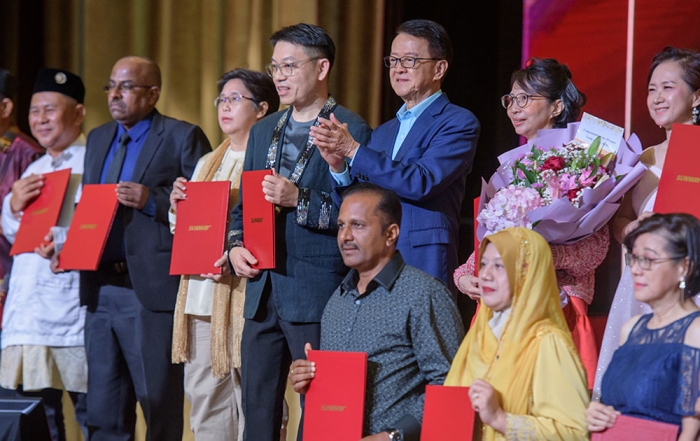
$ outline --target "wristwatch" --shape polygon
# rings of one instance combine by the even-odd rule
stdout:
[[[389,435],[389,439],[392,441],[403,441],[403,436],[401,432],[397,429],[390,429],[387,431]]]

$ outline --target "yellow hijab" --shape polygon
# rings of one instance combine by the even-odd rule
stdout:
[[[480,247],[480,256],[489,242],[496,246],[507,271],[512,294],[511,310],[498,340],[487,323],[493,317],[493,311],[482,303],[476,318],[453,361],[445,383],[451,386],[470,386],[473,380],[480,378],[491,384],[498,393],[501,406],[506,412],[518,415],[527,415],[530,411],[533,372],[541,338],[550,333],[557,333],[573,353],[577,353],[560,306],[559,292],[550,247],[543,237],[529,229],[519,227],[505,229],[484,239]],[[483,440],[495,439],[497,432],[487,425],[483,434]],[[582,376],[585,372],[579,360],[577,364]]]

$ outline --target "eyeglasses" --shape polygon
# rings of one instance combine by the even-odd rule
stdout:
[[[546,97],[539,95],[532,95],[521,93],[516,95],[508,94],[501,97],[501,103],[504,108],[509,109],[515,102],[519,108],[523,108],[527,107],[530,103],[531,100],[539,100],[546,99]]]
[[[667,261],[682,259],[685,257],[683,256],[664,258],[648,258],[643,256],[639,256],[628,252],[625,256],[625,262],[628,266],[632,267],[636,262],[642,270],[647,271],[651,270],[653,265]]]
[[[130,82],[125,82],[117,85],[111,83],[103,87],[104,93],[109,93],[116,88],[117,92],[122,93],[130,93],[133,89],[140,88],[149,89],[155,86],[147,86],[137,85]]]
[[[255,100],[251,97],[244,96],[238,93],[233,93],[227,97],[225,96],[219,96],[214,99],[214,106],[218,108],[219,105],[224,104],[229,104],[233,105],[235,103],[239,103],[241,100],[246,99],[254,102]]]
[[[385,56],[383,59],[386,67],[390,68],[394,68],[400,65],[405,68],[415,68],[420,61],[439,61],[443,59],[439,58],[423,58],[407,56],[401,57]]]
[[[265,69],[267,73],[272,78],[276,72],[280,72],[283,76],[287,77],[291,77],[295,74],[295,70],[299,68],[299,66],[308,62],[315,61],[320,59],[320,57],[316,57],[314,58],[310,58],[306,60],[292,62],[290,63],[276,64],[272,63],[265,65]]]

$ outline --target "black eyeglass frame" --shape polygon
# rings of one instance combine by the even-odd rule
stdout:
[[[547,98],[541,95],[521,93],[516,95],[508,94],[501,96],[501,104],[505,109],[509,109],[514,103],[520,108],[525,108],[530,104],[532,100],[542,100]]]
[[[383,59],[385,67],[390,68],[396,68],[400,64],[404,68],[409,69],[416,68],[420,62],[425,61],[440,61],[444,59],[440,58],[434,58],[418,57],[406,56],[400,57],[388,56],[384,56]],[[407,62],[413,59],[412,63]]]

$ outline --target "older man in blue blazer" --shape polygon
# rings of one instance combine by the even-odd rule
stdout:
[[[394,191],[401,198],[404,215],[398,246],[406,262],[442,280],[452,291],[456,291],[451,275],[458,265],[457,255],[459,219],[465,188],[466,176],[471,170],[480,128],[479,122],[471,112],[451,103],[440,89],[453,54],[450,40],[443,26],[428,20],[411,20],[399,26],[389,55],[383,59],[389,69],[392,88],[404,101],[395,118],[375,129],[369,143],[364,145],[354,140],[340,120],[334,114],[321,125],[311,128],[310,132],[330,168],[339,193],[354,182],[370,182]]]

